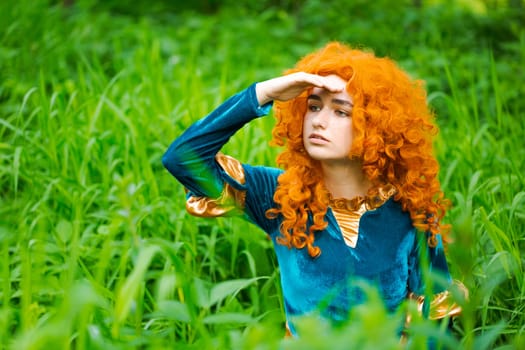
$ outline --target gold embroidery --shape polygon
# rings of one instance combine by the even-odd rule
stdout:
[[[222,154],[220,151],[216,156],[216,160],[223,169],[230,177],[234,179],[241,184],[245,184],[245,177],[244,170],[241,163],[236,159],[232,157]]]
[[[330,206],[342,233],[345,243],[350,247],[355,248],[357,244],[360,218],[366,211],[376,209],[386,202],[391,196],[395,194],[396,190],[394,186],[389,184],[370,191],[365,197],[361,196],[355,197],[351,199],[339,198],[336,199],[330,198]]]
[[[430,304],[429,317],[430,320],[438,320],[446,317],[450,317],[452,318],[458,316],[462,311],[461,306],[457,304],[453,298],[452,294],[447,290],[433,296],[433,298]],[[409,293],[408,298],[416,301],[418,313],[422,315],[425,297],[423,296],[419,296],[413,293]],[[407,312],[405,322],[405,329],[402,333],[401,340],[400,338],[401,345],[406,345],[408,337],[406,331],[410,326],[412,319],[411,314]],[[468,290],[460,281],[454,280],[454,288],[456,288],[463,294],[465,299],[468,299]]]
[[[241,214],[244,207],[246,194],[245,191],[237,190],[229,184],[225,182],[223,190],[219,198],[198,197],[191,196],[187,199],[186,206],[187,211],[194,216],[205,217],[212,217]],[[216,160],[227,174],[241,184],[245,184],[245,175],[242,165],[238,160],[220,153],[216,154]]]
[[[293,336],[290,329],[288,321],[286,321],[285,326],[285,338],[289,338],[293,337]]]
[[[461,306],[457,304],[453,297],[452,293],[446,290],[433,296],[432,300],[430,303],[429,315],[429,319],[434,320],[441,319],[447,317],[454,317],[459,315],[462,310]],[[418,306],[418,312],[422,313],[424,303],[425,299],[424,296],[418,296],[413,293],[410,293],[409,298],[415,300]],[[468,298],[468,291],[464,285],[459,281],[455,280],[454,282],[455,288],[462,292],[465,298]],[[408,318],[407,322],[411,321]]]
[[[364,201],[357,210],[348,211],[346,208],[332,207],[332,211],[337,222],[343,235],[346,244],[351,247],[355,248],[357,244],[358,233],[359,225],[359,220],[362,215],[366,210]]]

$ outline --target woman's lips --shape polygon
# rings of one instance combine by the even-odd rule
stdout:
[[[310,142],[316,144],[324,144],[329,142],[329,140],[319,134],[314,133],[309,136],[309,138]]]

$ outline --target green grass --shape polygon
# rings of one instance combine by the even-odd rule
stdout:
[[[68,8],[43,1],[20,1],[0,4],[0,227],[0,344],[7,349],[128,349],[132,348],[247,349],[400,348],[394,331],[398,319],[385,313],[372,290],[369,304],[352,312],[352,322],[339,329],[330,329],[309,318],[302,322],[306,336],[298,341],[283,340],[284,315],[280,293],[279,275],[271,244],[260,230],[238,219],[203,220],[185,214],[183,189],[161,166],[160,158],[171,141],[193,121],[206,114],[228,96],[255,81],[278,75],[304,54],[333,39],[373,48],[380,54],[389,54],[415,76],[425,79],[441,133],[436,145],[444,191],[455,203],[446,220],[453,224],[453,239],[447,254],[454,277],[464,281],[471,293],[451,336],[424,320],[415,320],[410,348],[418,349],[430,335],[456,349],[519,348],[525,346],[525,278],[523,257],[525,224],[524,101],[525,32],[519,24],[524,12],[501,8],[476,15],[452,5],[425,5],[421,10],[403,4],[386,13],[384,1],[366,10],[362,4],[328,6],[314,0],[285,10],[276,7],[231,9],[227,6],[213,15],[175,9],[123,14],[111,7],[83,0]],[[278,150],[267,146],[273,122],[270,117],[255,121],[237,134],[224,151],[248,163],[272,165]],[[354,13],[350,21],[339,13]]]

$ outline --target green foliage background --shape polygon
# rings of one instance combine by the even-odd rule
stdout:
[[[168,144],[189,124],[207,113],[230,95],[253,82],[278,75],[305,54],[333,39],[392,57],[414,76],[425,80],[441,132],[435,148],[442,167],[441,178],[445,193],[455,202],[446,219],[453,225],[453,242],[447,250],[452,273],[469,287],[470,297],[450,334],[440,326],[415,317],[409,348],[421,349],[431,336],[441,345],[469,349],[517,349],[525,347],[525,275],[524,271],[525,167],[524,77],[525,54],[524,5],[519,1],[285,1],[269,0],[257,2],[211,1],[82,1],[8,0],[0,3],[0,192],[0,347],[14,349],[158,349],[279,349],[388,349],[401,347],[395,333],[397,319],[386,313],[373,289],[366,305],[353,311],[352,322],[335,330],[312,319],[303,320],[303,338],[283,341],[284,320],[277,267],[270,242],[253,226],[238,219],[202,220],[185,215],[183,190],[161,166],[160,159]],[[252,164],[273,164],[277,150],[266,146],[274,120],[270,117],[258,120],[241,130],[226,147],[225,152]]]

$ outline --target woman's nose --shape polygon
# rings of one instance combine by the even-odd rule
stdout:
[[[312,125],[315,127],[326,128],[328,124],[328,113],[325,112],[327,111],[322,110],[320,112],[315,115],[312,121]]]

